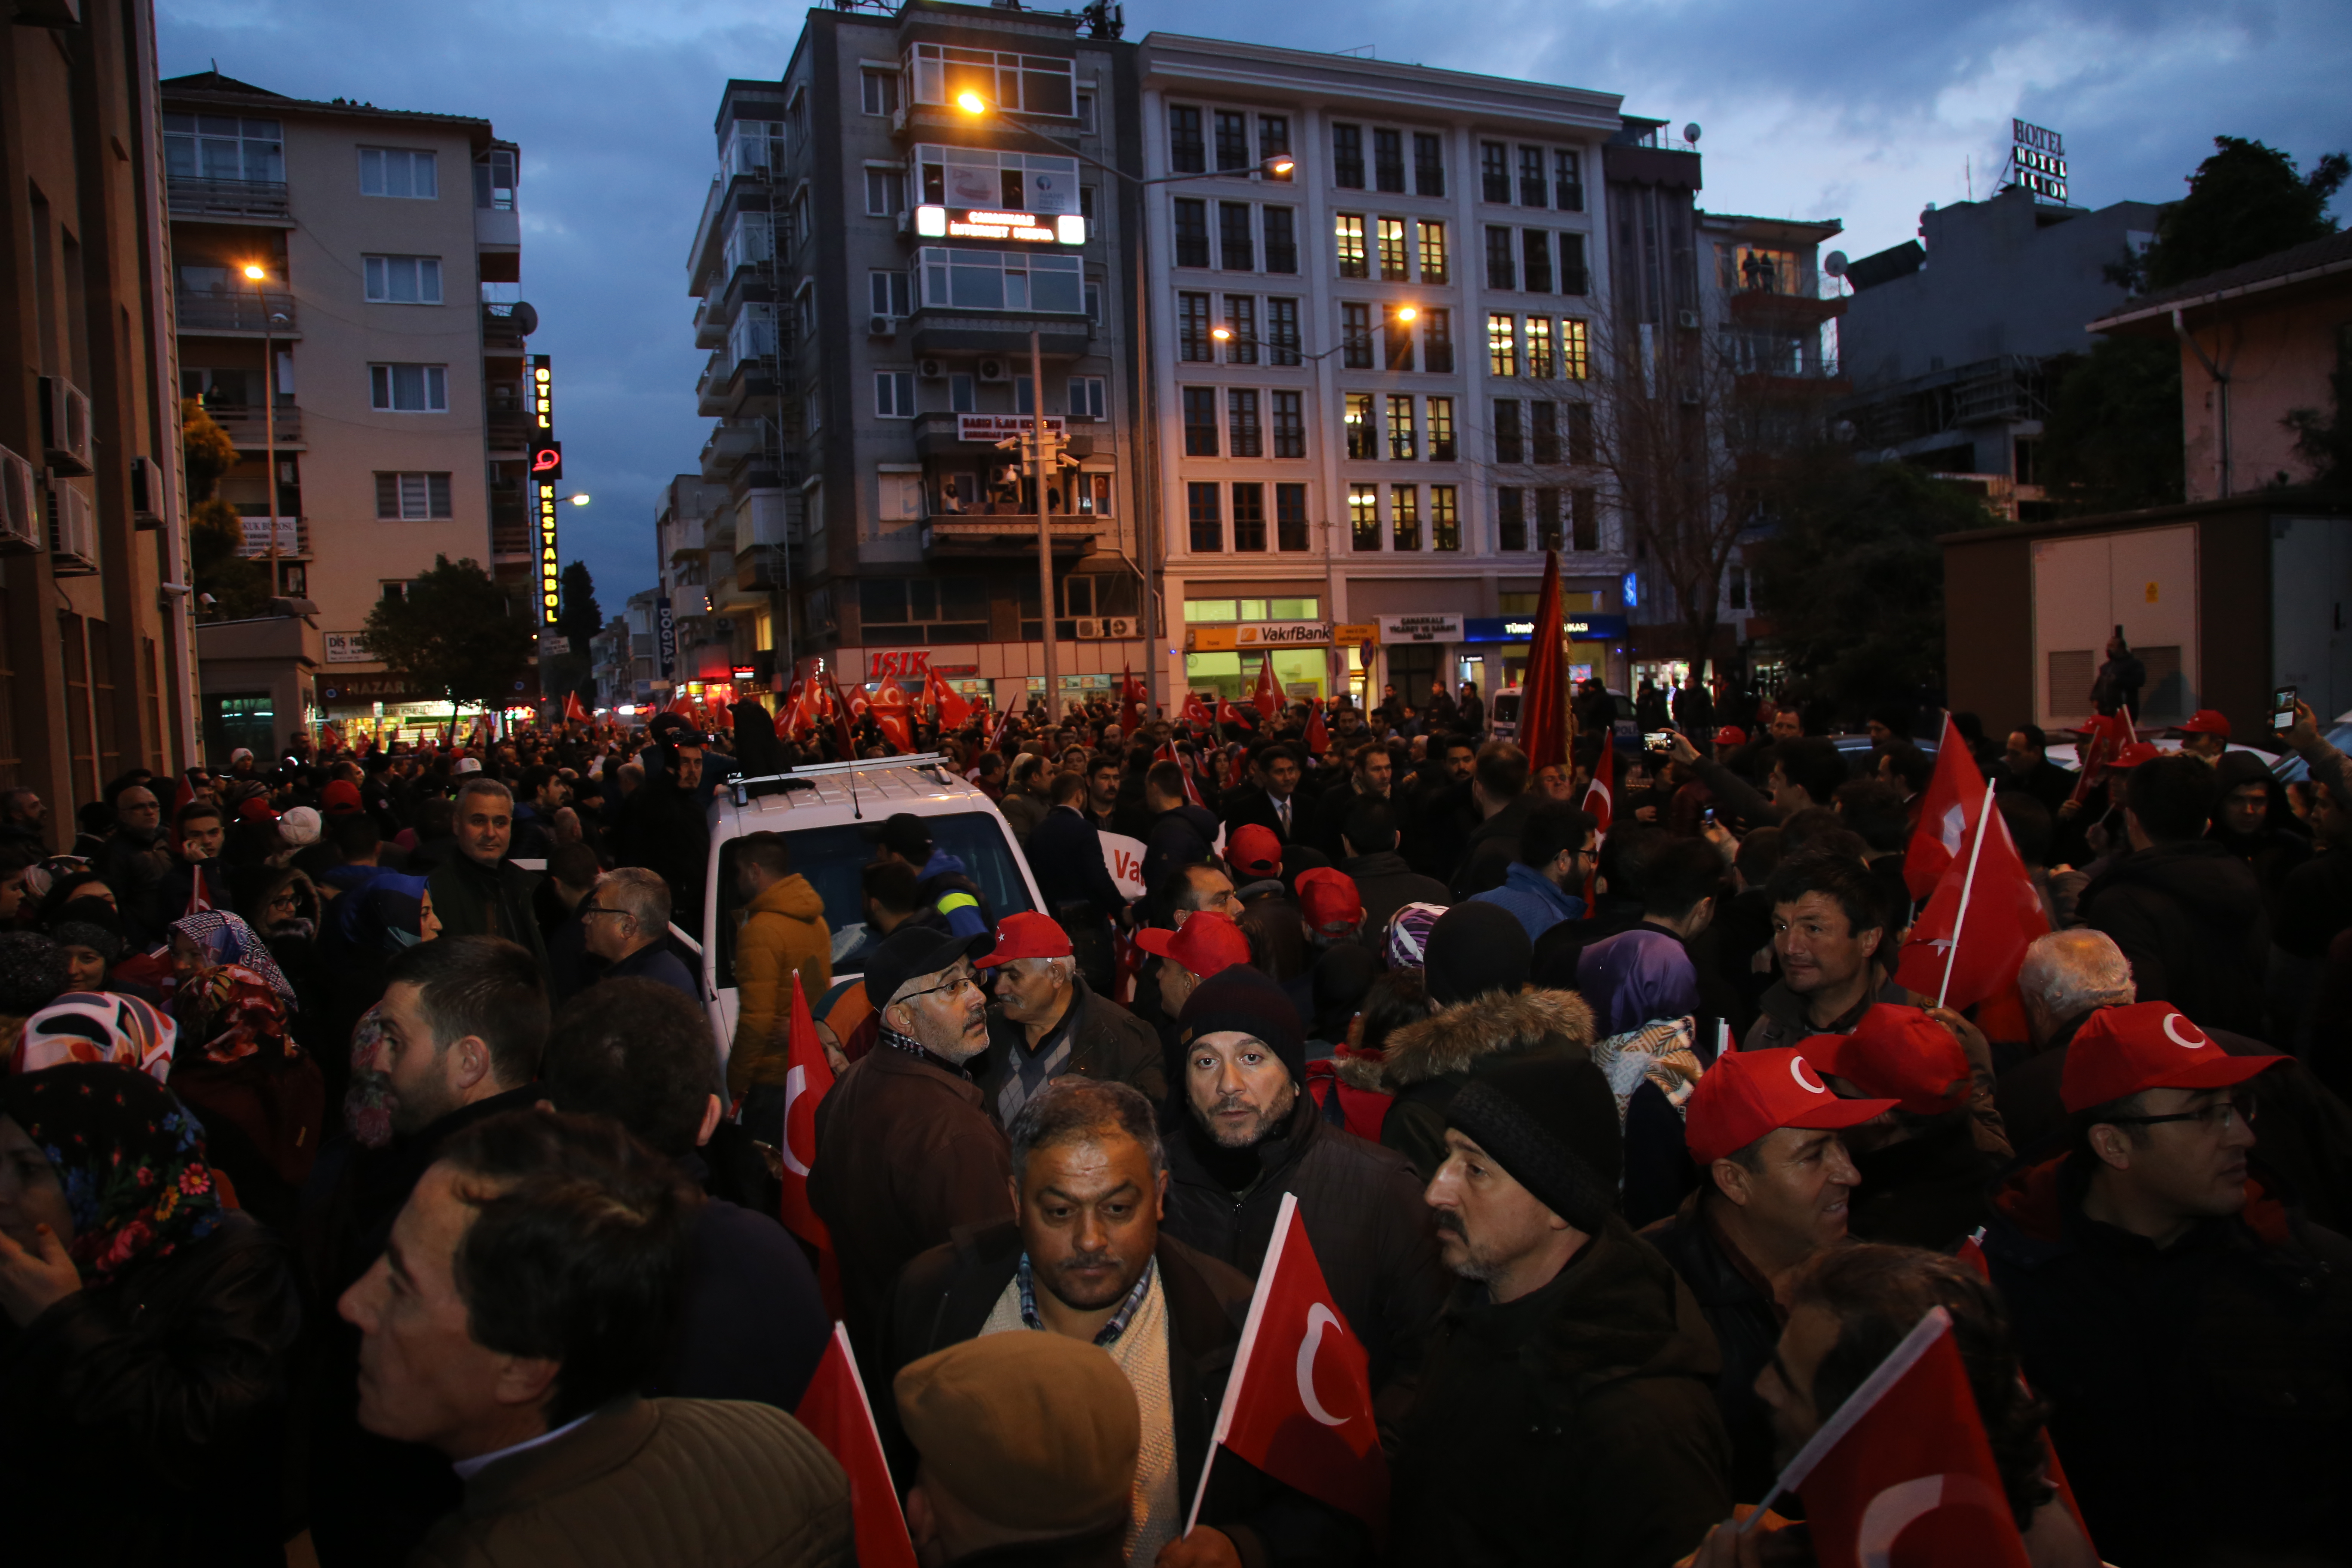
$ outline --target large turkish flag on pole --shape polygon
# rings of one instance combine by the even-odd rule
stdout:
[[[1389,1479],[1375,1425],[1366,1350],[1337,1308],[1312,1250],[1295,1194],[1285,1194],[1247,1316],[1187,1529],[1197,1521],[1218,1444],[1282,1482],[1366,1521],[1378,1531],[1387,1529]]]
[[[1963,740],[1947,712],[1935,767],[1907,852],[1903,871],[1906,887],[1914,899],[1928,898],[1947,867],[1959,855],[1975,826],[1985,782]]]
[[[1562,618],[1558,552],[1549,551],[1530,639],[1528,663],[1522,678],[1517,742],[1528,760],[1531,773],[1538,773],[1545,766],[1566,766],[1569,759],[1566,674],[1561,657]]]
[[[1966,844],[1967,858],[1948,863],[1927,904],[1912,927],[1901,952],[1896,975],[1899,984],[1938,999],[1937,1005],[1962,1009],[2013,988],[2029,943],[2050,930],[2041,898],[1994,804],[1990,786],[1980,793],[1977,818]]]
[[[851,1491],[856,1556],[860,1568],[916,1568],[916,1558],[870,1408],[844,1326],[837,1322],[832,1340],[793,1416],[843,1465]]]

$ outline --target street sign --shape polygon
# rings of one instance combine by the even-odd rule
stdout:
[[[1383,641],[1390,643],[1450,643],[1463,640],[1463,617],[1457,615],[1434,614],[1381,616],[1380,627]]]
[[[1332,640],[1337,643],[1377,646],[1381,639],[1381,626],[1378,623],[1341,624],[1332,628]]]

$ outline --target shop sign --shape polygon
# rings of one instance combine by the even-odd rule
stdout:
[[[1450,643],[1463,640],[1464,618],[1457,615],[1433,614],[1383,616],[1379,619],[1381,639],[1389,643]],[[1342,637],[1342,640],[1364,640]]]
[[[922,677],[929,668],[929,650],[924,648],[889,650],[869,650],[869,680],[877,681],[888,678],[901,679]]]
[[[1533,617],[1465,617],[1462,623],[1461,641],[1471,643],[1527,641],[1535,634]],[[1623,616],[1588,614],[1565,617],[1564,628],[1571,640],[1603,641],[1623,638],[1628,635],[1628,623]]]
[[[1192,652],[1250,650],[1278,647],[1324,646],[1331,642],[1331,624],[1320,621],[1288,621],[1224,626],[1201,626],[1191,631]]]
[[[966,442],[993,442],[1034,435],[1036,421],[1034,416],[1008,414],[966,414],[958,416],[958,439]],[[1066,429],[1065,417],[1049,416],[1044,420],[1048,433],[1059,435]]]
[[[328,632],[323,634],[326,661],[331,664],[342,663],[372,662],[373,658],[366,645],[363,632]]]
[[[1353,644],[1377,647],[1381,639],[1381,625],[1378,623],[1358,624],[1339,624],[1333,628],[1333,641],[1339,644]]]

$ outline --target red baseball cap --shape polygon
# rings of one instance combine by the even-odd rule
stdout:
[[[2231,735],[2231,726],[2227,717],[2218,710],[2200,708],[2178,727],[2184,733],[2215,734],[2226,741]]]
[[[1250,824],[1234,828],[1228,837],[1225,852],[1227,860],[1235,869],[1259,876],[1278,876],[1282,868],[1282,856],[1280,841],[1272,830],[1261,825]]]
[[[995,947],[986,954],[972,959],[975,967],[989,967],[1019,959],[1072,956],[1073,947],[1066,933],[1050,916],[1035,911],[1021,911],[1007,916],[997,925]]]
[[[2078,1029],[2068,1050],[2061,1085],[2062,1103],[2071,1115],[2154,1088],[2200,1089],[2233,1086],[2288,1059],[2282,1056],[2241,1057],[2228,1054],[2168,1003],[2154,1001],[2097,1010]]]
[[[1890,1098],[1901,1110],[1916,1114],[1935,1115],[1960,1106],[1969,1094],[1972,1068],[1964,1049],[1950,1031],[1920,1008],[1880,1003],[1870,1007],[1851,1035],[1815,1035],[1797,1047],[1819,1070],[1852,1083],[1864,1095]]]
[[[1801,1048],[1781,1048],[1727,1053],[1706,1070],[1693,1091],[1686,1107],[1685,1139],[1692,1156],[1702,1165],[1730,1156],[1779,1129],[1839,1130],[1866,1121],[1895,1107],[1895,1100],[1841,1100],[1829,1089]]]
[[[1147,952],[1173,961],[1202,981],[1234,965],[1248,963],[1250,956],[1247,940],[1230,919],[1215,911],[1193,911],[1181,926],[1173,931],[1143,927],[1135,933],[1134,943]]]
[[[348,780],[338,779],[328,783],[322,793],[322,808],[326,815],[343,815],[360,812],[363,807],[358,785]]]
[[[2136,767],[2162,754],[2152,743],[2136,741],[2121,747],[2116,755],[2106,765],[2110,771],[2127,770]]]
[[[1363,906],[1354,879],[1335,868],[1313,868],[1298,874],[1297,890],[1307,922],[1317,931],[1326,934],[1351,934],[1363,920]]]
[[[1718,747],[1732,747],[1747,744],[1748,737],[1744,730],[1736,725],[1727,725],[1718,729],[1714,738],[1714,744]]]

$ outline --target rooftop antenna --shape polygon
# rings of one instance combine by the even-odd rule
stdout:
[[[1850,260],[1843,250],[1833,250],[1822,260],[1822,271],[1839,283],[1842,295]]]
[[[1696,121],[1685,123],[1683,132],[1684,139],[1688,145],[1695,149],[1699,142],[1701,135],[1701,127]]]

